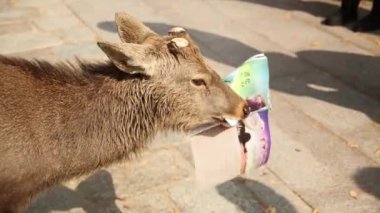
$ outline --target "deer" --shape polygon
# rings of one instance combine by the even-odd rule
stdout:
[[[30,60],[14,57],[0,56],[0,213],[17,213],[23,211],[36,195],[60,183],[121,161],[128,160],[148,146],[158,135],[173,132],[189,133],[194,129],[203,125],[227,124],[226,119],[242,120],[250,113],[247,101],[238,96],[206,62],[198,47],[184,28],[180,27],[172,28],[167,35],[159,35],[144,24],[127,13],[117,12],[114,17],[121,42],[98,41],[97,44],[108,59],[103,61],[91,62],[78,60],[74,63],[69,61],[53,63],[42,60]]]

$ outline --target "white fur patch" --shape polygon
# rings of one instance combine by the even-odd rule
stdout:
[[[189,42],[184,38],[174,38],[170,41],[176,42],[174,43],[179,47],[185,47],[189,45]]]
[[[169,30],[170,33],[174,33],[185,32],[185,29],[181,27],[175,27]]]
[[[236,126],[237,125],[239,121],[235,119],[231,119],[225,118],[225,119],[228,123],[230,126]]]

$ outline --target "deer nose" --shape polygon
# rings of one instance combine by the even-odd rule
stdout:
[[[248,104],[249,103],[246,103],[243,108],[243,114],[244,118],[248,117],[248,116],[250,113],[250,108]]]

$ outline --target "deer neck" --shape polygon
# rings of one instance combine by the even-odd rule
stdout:
[[[88,172],[95,169],[130,157],[148,145],[159,134],[182,130],[186,124],[186,119],[182,119],[183,115],[177,114],[185,109],[178,109],[179,105],[176,101],[180,101],[181,97],[177,94],[161,85],[139,80],[131,80],[131,82],[105,82],[97,89],[88,89],[92,94],[81,95],[81,98],[77,100],[69,119],[64,128],[61,139],[65,138],[61,143],[61,164],[70,165],[73,177],[79,173]]]

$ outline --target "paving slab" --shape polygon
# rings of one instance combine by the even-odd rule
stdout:
[[[61,37],[64,41],[66,43],[75,43],[86,42],[90,41],[93,43],[95,43],[96,39],[96,35],[95,34],[90,28],[82,26],[78,26],[80,27],[74,27],[64,30],[64,32],[60,33]]]
[[[278,42],[279,46],[296,53],[298,58],[305,59],[310,63],[318,67],[322,68],[322,71],[329,73],[345,82],[349,85],[363,92],[374,96],[374,98],[379,99],[378,85],[374,79],[380,78],[380,73],[378,56],[373,56],[373,53],[361,48],[355,42],[363,43],[362,38],[346,29],[344,35],[334,34],[331,30],[328,32],[324,30],[328,28],[320,25],[316,25],[314,17],[314,23],[311,21],[305,22],[294,14],[290,20],[285,12],[281,10],[281,12],[272,9],[272,8],[260,6],[263,1],[253,1],[245,5],[234,2],[228,1],[220,4],[216,4],[225,15],[234,13],[234,19],[245,26],[245,30],[251,29],[258,34],[262,34],[272,41]],[[252,24],[251,20],[255,20],[262,15],[263,11],[268,11],[265,15],[266,18]],[[379,47],[377,43],[365,42],[372,47]],[[229,12],[230,6],[237,9]],[[280,5],[286,5],[286,3],[281,2]],[[269,0],[268,2],[277,2]],[[277,30],[282,33],[276,33]],[[274,28],[273,23],[276,23]]]
[[[190,180],[190,181],[181,182],[177,184],[172,186],[169,190],[171,198],[178,204],[182,212],[198,212],[202,213],[211,212],[264,212],[264,209],[260,205],[258,201],[254,199],[250,193],[241,193],[242,188],[246,190],[247,189],[236,183],[229,181],[220,185],[215,188],[201,188],[197,186],[195,182]],[[226,203],[226,198],[232,200]]]
[[[55,187],[43,194],[33,202],[29,208],[25,212],[29,213],[68,212],[97,212],[120,212],[116,202],[116,197],[113,185],[113,180],[111,174],[104,169],[84,178]]]
[[[19,57],[31,60],[37,59],[40,60],[46,60],[52,62],[54,62],[59,61],[59,60],[50,48],[48,47],[49,48],[35,49],[29,51],[13,53],[14,54],[9,54],[10,56]]]
[[[46,17],[58,16],[73,15],[69,8],[64,5],[63,5],[61,1],[57,1],[57,2],[52,1],[51,3],[38,7],[39,12],[41,16]]]
[[[347,52],[335,52],[323,50],[305,50],[297,52],[297,56],[306,60],[323,71],[344,82],[349,86],[377,100],[380,100],[380,85],[377,79],[380,77],[380,57],[378,56],[365,55]]]
[[[2,10],[9,6],[8,1],[9,0],[0,0],[0,10]]]
[[[37,17],[39,16],[39,12],[37,8],[34,8],[27,7],[23,8],[8,8],[1,11],[0,12],[0,22],[2,23],[17,22],[21,20],[26,20]]]
[[[380,53],[380,49],[378,47],[378,42],[377,42],[379,38],[378,33],[374,35],[370,33],[352,33],[352,31],[346,27],[339,26],[329,27],[320,24],[323,18],[333,13],[338,10],[339,6],[339,1],[335,1],[323,0],[319,1],[307,0],[295,1],[297,0],[289,0],[277,1],[275,0],[261,1],[249,1],[252,3],[271,7],[280,9],[283,14],[284,18],[289,20],[294,19],[304,22],[310,26],[326,32],[332,35],[345,42],[351,43],[352,45],[357,46],[368,51],[378,55]],[[359,13],[361,17],[369,12],[371,7],[370,5],[366,5],[371,1],[361,1],[361,8],[359,9]]]
[[[106,29],[112,28],[115,12],[120,11],[128,11],[132,15],[138,18],[142,21],[145,21],[155,19],[159,21],[161,20],[160,17],[155,15],[155,9],[147,6],[143,1],[125,1],[119,0],[113,1],[111,5],[110,3],[105,1],[95,1],[87,0],[81,1],[69,0],[65,0],[66,3],[75,14],[80,17],[82,21],[88,25],[92,30],[96,32],[99,37],[104,39],[117,41],[119,40],[118,35],[114,32]]]
[[[246,177],[240,178],[234,179],[242,183],[243,187],[250,189],[250,190],[261,203],[263,207],[267,210],[274,209],[278,212],[285,212],[289,213],[302,212],[312,212],[313,208],[309,203],[305,202],[302,197],[290,189],[268,166],[265,166],[251,171]]]
[[[58,57],[61,59],[74,59],[75,57],[79,57],[84,60],[99,60],[103,59],[103,60],[107,58],[105,54],[102,52],[94,41],[90,42],[86,42],[70,44],[66,44],[58,46],[52,48],[53,53]]]
[[[347,30],[343,36],[339,29],[332,32],[332,29],[317,24],[315,19],[306,21],[298,19],[296,15],[290,16],[288,11],[281,8],[291,8],[290,3],[303,4],[293,0],[287,0],[281,2],[270,0],[263,4],[262,1],[254,1],[243,4],[232,1],[224,1],[217,4],[213,4],[217,9],[225,15],[232,15],[237,22],[250,34],[259,34],[264,36],[270,40],[276,42],[278,46],[271,46],[277,48],[281,47],[297,54],[298,58],[306,60],[317,67],[322,68],[322,71],[327,72],[351,86],[378,99],[380,98],[378,83],[374,80],[380,77],[379,60],[378,56],[373,56],[374,53],[356,44],[364,44],[378,47],[378,45],[364,38],[360,39],[350,40],[359,36]],[[276,31],[281,31],[281,33],[273,33],[273,23],[276,23]],[[274,5],[275,10],[271,7],[263,6],[262,4]],[[260,17],[266,17],[261,19],[253,24],[251,20],[258,20]],[[237,8],[231,11],[228,8]],[[366,69],[362,69],[365,63]]]
[[[306,114],[316,120],[320,125],[325,126],[327,130],[332,132],[342,138],[348,146],[356,147],[364,152],[375,161],[379,163],[379,158],[375,156],[375,151],[379,145],[379,138],[378,134],[380,130],[378,125],[373,124],[373,122],[379,122],[379,102],[372,99],[358,92],[347,87],[343,84],[335,80],[324,73],[314,73],[278,79],[272,81],[272,85],[275,90],[280,91],[283,96],[295,107],[300,109]]]
[[[137,194],[129,195],[125,197],[125,202],[121,205],[120,209],[124,212],[140,213],[141,212],[147,213],[152,212],[173,213],[177,211],[178,212],[180,211],[176,204],[172,200],[168,195],[167,189],[162,189],[159,191],[149,191]]]
[[[16,1],[12,1],[12,3],[14,6],[25,7],[44,7],[44,6],[56,3],[61,2],[61,0],[14,0]]]
[[[271,124],[273,141],[272,155],[268,167],[274,172],[298,194],[315,208],[319,209],[323,212],[376,212],[380,207],[378,200],[369,193],[362,193],[360,200],[350,196],[350,190],[360,191],[360,187],[356,185],[352,178],[359,169],[369,167],[376,167],[378,164],[357,150],[347,146],[341,139],[329,131],[325,131],[325,127],[304,114],[291,104],[277,92],[272,92],[273,105],[278,107],[272,111],[272,120]]]
[[[310,47],[317,46],[326,50],[344,50],[349,52],[368,53],[357,47],[349,43],[345,42],[330,34],[313,27],[310,27],[308,23],[305,23],[295,18],[291,19],[287,18],[286,13],[279,9],[256,4],[255,1],[242,3],[231,1],[224,1],[218,4],[213,4],[222,14],[227,15],[229,14],[233,16],[234,20],[237,21],[246,27],[245,30],[264,35],[271,40],[276,42],[281,46],[291,51],[296,51]],[[273,23],[275,23],[276,30],[281,31],[281,33],[273,33],[274,27]],[[252,23],[252,20],[261,20],[256,22]],[[319,40],[319,46],[314,44]],[[228,8],[235,8],[235,10],[228,10]]]
[[[69,15],[63,15],[65,16],[60,16],[42,17],[34,21],[36,25],[40,30],[45,31],[52,31],[62,29],[66,29],[74,27],[81,26],[82,25],[80,21],[76,17]]]
[[[181,26],[185,27],[193,38],[200,46],[201,50],[205,56],[217,62],[229,65],[231,67],[237,67],[248,58],[255,54],[264,52],[270,58],[271,78],[291,74],[308,72],[294,54],[287,52],[280,46],[264,36],[251,32],[242,33],[242,28],[241,23],[227,15],[221,14],[216,11],[216,15],[198,22],[194,22],[192,16],[192,12],[189,8],[197,9],[198,16],[207,16],[213,9],[213,5],[207,4],[203,4],[198,1],[178,1],[172,5],[176,10],[166,7],[164,3],[153,1],[148,1],[147,5],[156,8],[160,8],[157,11],[158,15],[162,16],[171,21],[162,23],[157,21],[147,23],[150,27],[163,33],[172,27],[178,25],[172,20],[181,20]],[[218,73],[223,76],[232,71],[232,69]],[[183,15],[178,17],[178,13]]]
[[[170,212],[175,206],[167,194],[167,185],[174,183],[180,180],[186,179],[192,172],[192,168],[188,164],[174,148],[161,148],[149,150],[137,159],[130,163],[117,164],[105,170],[98,171],[93,174],[74,180],[68,182],[63,185],[55,187],[47,193],[40,196],[31,206],[26,212],[31,213],[49,212],[54,210],[63,210],[67,211],[76,207],[78,212],[142,212],[150,212],[154,211],[161,212]]]
[[[35,30],[32,24],[29,22],[23,21],[25,22],[11,23],[0,24],[0,36],[5,34],[9,34],[26,33],[32,32]]]
[[[28,33],[8,34],[0,36],[0,43],[2,44],[0,47],[0,54],[7,54],[19,52],[23,52],[35,49],[40,49],[48,47],[61,45],[63,43],[61,39],[54,35],[49,34],[40,32],[33,33]]]

